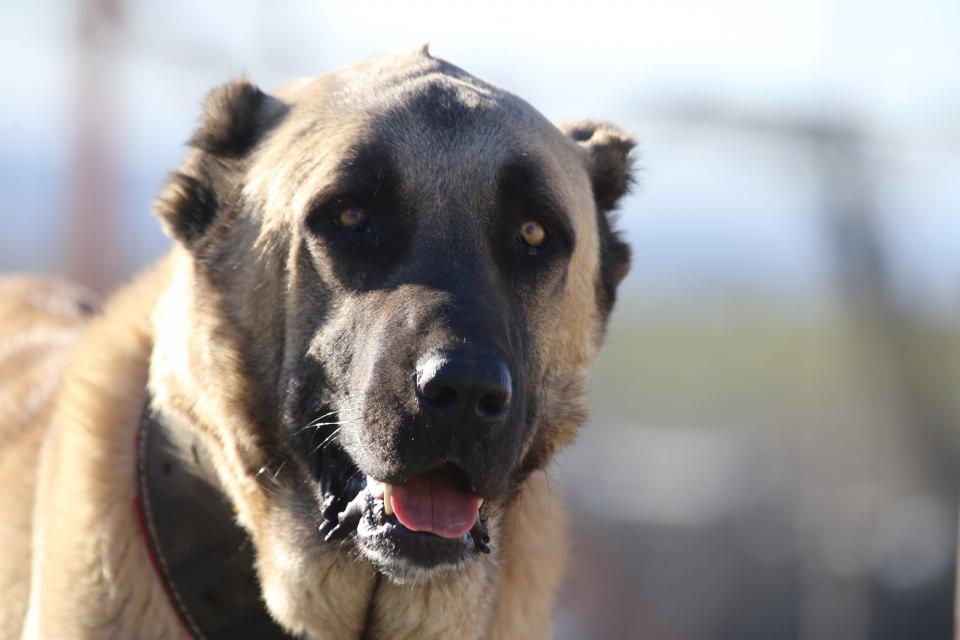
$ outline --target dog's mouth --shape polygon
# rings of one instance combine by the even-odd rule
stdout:
[[[391,573],[399,573],[408,569],[435,569],[445,565],[455,566],[477,553],[489,553],[482,498],[470,489],[469,479],[463,470],[453,464],[446,464],[415,475],[400,483],[390,484],[364,474],[338,444],[332,443],[317,456],[316,469],[322,495],[320,534],[325,541],[353,539],[366,556]]]

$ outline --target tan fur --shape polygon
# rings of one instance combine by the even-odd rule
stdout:
[[[517,500],[489,514],[494,553],[432,580],[398,584],[384,577],[347,546],[304,544],[317,533],[271,497],[257,475],[277,458],[249,407],[277,407],[276,391],[251,386],[238,352],[244,335],[255,335],[274,346],[285,338],[276,313],[295,313],[300,302],[285,299],[300,284],[296,222],[336,161],[335,152],[359,122],[339,122],[332,128],[304,127],[314,117],[311,96],[323,79],[292,84],[279,93],[292,112],[254,155],[243,187],[245,197],[259,204],[256,216],[238,220],[222,240],[233,259],[255,261],[259,269],[230,272],[236,292],[255,293],[256,300],[226,299],[198,283],[195,260],[184,244],[198,229],[177,225],[176,210],[190,194],[175,180],[159,199],[158,210],[169,231],[181,239],[168,256],[111,299],[102,314],[88,323],[75,311],[81,294],[64,284],[22,279],[0,283],[0,484],[8,489],[0,495],[0,638],[180,638],[186,636],[150,563],[132,506],[135,495],[134,435],[148,386],[159,418],[199,434],[210,453],[220,484],[253,542],[262,591],[272,615],[291,632],[310,638],[387,638],[545,638],[551,635],[552,605],[567,553],[561,493],[542,470],[528,476]],[[562,294],[538,324],[540,358],[548,364],[542,391],[545,429],[531,445],[529,458],[546,465],[556,449],[571,441],[584,417],[582,398],[586,369],[600,345],[603,327],[597,302],[600,243],[596,221],[597,211],[582,148],[537,116],[515,125],[528,146],[549,160],[557,194],[569,207],[577,241]],[[422,150],[403,164],[420,175],[448,174],[451,189],[460,185],[453,169],[432,165],[435,154]],[[285,364],[268,351],[256,354],[262,379],[279,380]],[[202,153],[194,150],[180,171],[197,172]],[[412,64],[432,68],[437,63],[422,50]],[[360,68],[391,69],[392,58]],[[497,160],[497,149],[481,149],[491,163]],[[217,120],[218,131],[231,129],[229,118]],[[200,140],[209,147],[218,144],[212,133]],[[475,149],[464,149],[471,161],[480,158]],[[261,100],[246,84],[243,95]],[[286,327],[294,337],[301,327]],[[486,99],[482,86],[475,99]]]
[[[51,406],[50,399],[57,387],[63,369],[65,351],[76,339],[82,320],[80,304],[93,305],[93,297],[68,284],[52,280],[22,277],[0,279],[0,480],[5,488],[0,494],[0,580],[0,633],[5,637],[17,637],[26,610],[29,590],[30,524],[35,486],[37,454]]]
[[[30,608],[24,638],[182,637],[179,626],[151,567],[134,516],[134,433],[142,407],[151,343],[150,312],[166,276],[162,268],[149,271],[111,301],[103,316],[91,322],[69,356],[66,370],[46,427],[39,466],[34,518]]]
[[[82,329],[80,314],[60,314],[77,295],[65,286],[31,280],[9,281],[0,286],[3,345],[8,349],[21,340],[24,351],[0,361],[2,379],[0,481],[12,490],[0,493],[3,580],[0,607],[0,638],[19,638],[30,585],[33,590],[24,638],[174,638],[185,637],[150,564],[134,517],[134,432],[142,405],[153,341],[151,318],[176,266],[175,255],[141,277],[109,303],[104,314]],[[516,509],[508,517],[509,544],[501,553],[497,569],[477,563],[469,570],[478,574],[466,595],[459,587],[460,573],[425,585],[395,585],[381,579],[373,612],[373,638],[549,638],[552,595],[560,580],[563,552],[559,490],[538,473],[530,478]],[[287,613],[299,630],[316,638],[356,638],[365,620],[375,577],[370,566],[347,556],[335,555],[308,569],[313,586]],[[269,591],[274,578],[283,581],[286,568],[268,555],[262,564],[268,600],[283,607]],[[55,402],[46,396],[32,410],[24,405],[28,390],[57,389]],[[491,579],[498,580],[497,602],[477,607]],[[34,304],[41,285],[51,289],[43,294],[51,308],[43,309]],[[45,327],[47,338],[27,347],[31,335]],[[35,501],[32,582],[30,520]],[[34,477],[41,479],[34,498]],[[42,460],[36,462],[42,440]]]

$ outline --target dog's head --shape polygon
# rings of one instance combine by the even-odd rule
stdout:
[[[324,552],[324,538],[352,540],[361,554],[393,579],[428,578],[440,570],[470,562],[486,544],[497,547],[501,516],[528,474],[546,464],[557,448],[570,441],[584,417],[582,398],[586,368],[599,346],[618,283],[628,270],[628,252],[607,217],[629,185],[631,139],[610,124],[583,121],[559,130],[522,100],[420,50],[410,55],[379,57],[312,79],[293,82],[270,96],[242,80],[213,91],[190,155],[158,199],[156,211],[183,253],[178,305],[188,309],[179,326],[157,340],[182,342],[182,356],[168,356],[169,372],[154,377],[154,386],[175,385],[181,408],[194,414],[222,449],[220,472],[243,519],[258,545],[280,545],[305,559]]]

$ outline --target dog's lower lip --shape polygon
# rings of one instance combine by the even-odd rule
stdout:
[[[386,515],[382,501],[373,499],[367,491],[370,507],[358,523],[355,539],[360,551],[388,575],[403,575],[408,570],[415,568],[426,570],[440,570],[457,566],[479,554],[490,553],[489,543],[490,539],[483,524],[479,520],[470,531],[456,538],[445,538],[429,532],[413,531],[402,525],[395,515]]]

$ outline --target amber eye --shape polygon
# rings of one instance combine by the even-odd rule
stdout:
[[[336,225],[342,229],[349,231],[356,230],[364,226],[367,220],[367,214],[365,210],[351,207],[342,210],[335,219]]]
[[[537,221],[533,220],[527,220],[521,224],[521,235],[525,243],[531,247],[538,247],[542,245],[546,239],[547,233],[543,225]]]

